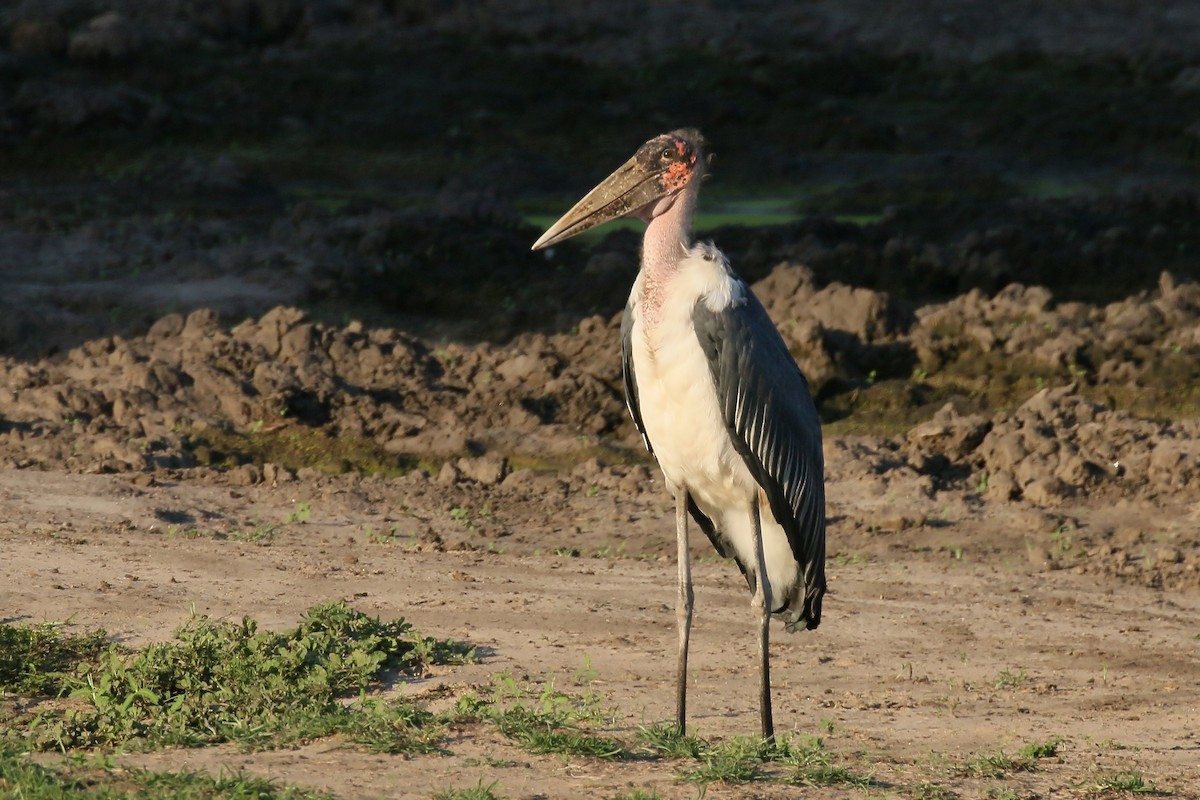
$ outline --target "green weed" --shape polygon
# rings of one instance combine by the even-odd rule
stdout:
[[[1117,773],[1099,775],[1091,785],[1085,787],[1092,796],[1114,794],[1143,794],[1165,796],[1172,794],[1172,792],[1164,790],[1146,782],[1142,774],[1134,769]]]
[[[296,504],[295,508],[290,512],[287,518],[287,523],[305,523],[310,519],[312,510],[310,503],[305,502],[301,502]]]
[[[1059,746],[1063,740],[1059,737],[1054,737],[1042,743],[1031,743],[1026,745],[1019,751],[1021,756],[1026,759],[1035,760],[1057,756]]]
[[[437,643],[413,633],[404,619],[386,623],[352,610],[342,602],[330,602],[311,608],[295,631],[261,632],[249,617],[238,623],[217,622],[203,616],[194,617],[176,632],[174,640],[131,653],[115,644],[84,663],[62,685],[72,701],[64,707],[41,710],[30,723],[28,739],[35,747],[129,746],[137,743],[195,745],[237,740],[249,746],[266,746],[342,733],[380,750],[430,749],[431,738],[417,729],[427,727],[429,716],[400,702],[384,705],[367,701],[364,693],[391,674],[422,675],[430,664],[470,658],[470,651],[450,643]],[[340,699],[357,691],[361,697],[357,705],[343,703]]]
[[[956,770],[957,774],[986,778],[1003,778],[1010,772],[1033,771],[1038,768],[1038,760],[1057,755],[1058,747],[1061,742],[1061,738],[1055,737],[1045,742],[1028,744],[1021,748],[1017,756],[1009,756],[1002,749],[993,754],[983,754],[966,763]]]
[[[540,713],[525,706],[518,705],[492,715],[491,719],[503,734],[528,751],[534,753],[554,753],[587,756],[598,758],[617,758],[625,755],[625,749],[622,743],[614,738],[588,732],[549,715]]]
[[[1013,688],[1024,685],[1030,681],[1029,677],[1023,669],[1018,669],[1016,672],[1005,669],[998,676],[993,685],[996,689]]]
[[[767,756],[769,746],[760,739],[745,737],[737,737],[717,746],[711,746],[705,749],[698,759],[703,765],[686,771],[682,775],[683,780],[703,784],[718,782],[734,784],[747,783],[766,778],[760,766]]]
[[[980,755],[963,765],[958,771],[959,775],[987,778],[1002,778],[1010,772],[1027,769],[1027,761],[1009,756],[1001,750],[994,754]]]
[[[659,723],[647,727],[643,726],[638,730],[637,738],[648,752],[657,756],[672,758],[683,758],[700,760],[710,747],[708,742],[697,737],[681,733],[673,723]]]
[[[505,796],[494,791],[497,781],[485,786],[480,778],[476,787],[465,789],[449,789],[441,791],[433,795],[433,800],[504,800]]]
[[[36,625],[0,625],[0,691],[29,695],[54,695],[60,693],[78,661],[94,658],[107,647],[107,634],[102,630],[86,634],[65,634],[60,630],[61,626],[54,623],[44,623]]]
[[[0,795],[25,800],[61,800],[65,798],[87,798],[91,800],[153,800],[164,797],[180,800],[332,800],[330,795],[279,784],[273,781],[237,773],[214,777],[202,772],[159,772],[130,768],[115,769],[110,761],[103,759],[74,758],[46,764],[36,763],[0,741]]]

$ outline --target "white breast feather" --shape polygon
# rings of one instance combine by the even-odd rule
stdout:
[[[745,286],[731,276],[725,256],[709,242],[694,245],[680,264],[653,327],[647,327],[639,308],[644,280],[640,274],[633,289],[632,357],[642,420],[653,451],[672,491],[686,485],[697,503],[733,543],[742,563],[754,571],[750,505],[758,496],[759,488],[727,433],[707,359],[696,336],[692,315],[698,301],[715,313],[745,302]],[[798,567],[783,529],[775,522],[768,507],[762,507],[762,528],[770,594],[784,596],[797,579]]]

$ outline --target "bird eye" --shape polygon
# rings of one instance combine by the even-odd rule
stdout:
[[[663,161],[670,160],[674,154],[671,148],[665,148],[662,152],[661,157]]]

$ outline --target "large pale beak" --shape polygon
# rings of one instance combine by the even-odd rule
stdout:
[[[663,170],[652,170],[641,164],[636,156],[626,162],[592,190],[552,226],[533,244],[532,249],[537,250],[558,243],[611,220],[634,214],[667,194],[663,188],[661,178]]]

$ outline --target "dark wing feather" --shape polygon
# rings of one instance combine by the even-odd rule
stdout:
[[[822,598],[825,591],[824,562],[825,540],[824,468],[819,419],[806,381],[762,305],[744,283],[731,274],[742,294],[722,310],[711,311],[704,300],[698,302],[693,313],[694,328],[708,361],[728,434],[767,497],[773,516],[786,532],[794,556],[804,572],[792,597],[788,598],[789,628],[815,628],[819,624]]]
[[[626,306],[622,319],[620,332],[621,338],[623,381],[627,407],[648,451],[653,455],[653,449],[647,436],[641,415],[633,363],[632,347],[633,305],[632,300]]]
[[[641,414],[632,354],[632,318],[633,308],[632,302],[625,307],[621,327],[622,369],[625,395],[628,409],[648,451],[653,455],[653,447],[646,433]],[[721,556],[728,557],[733,553],[718,533],[711,519],[700,510],[693,499],[689,495],[688,502],[689,512]],[[739,567],[746,576],[745,567],[739,562]]]

